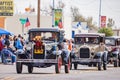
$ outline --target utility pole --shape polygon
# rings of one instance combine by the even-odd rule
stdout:
[[[54,27],[54,12],[55,8],[53,7],[55,7],[54,2],[54,0],[53,1],[52,12],[52,27]]]
[[[100,0],[99,11],[99,22],[98,27],[101,28],[101,0]]]
[[[37,27],[40,27],[40,0],[38,0],[38,8],[37,19]]]

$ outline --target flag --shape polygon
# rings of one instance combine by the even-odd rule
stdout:
[[[84,30],[89,30],[89,26],[85,26],[87,27],[83,27]]]
[[[81,22],[76,22],[78,23],[74,23],[76,24],[71,27],[76,29],[81,26]]]
[[[81,24],[81,22],[78,22],[76,26],[79,27]]]
[[[31,26],[30,25],[30,23],[28,17],[26,20],[25,27]]]
[[[58,25],[58,26],[60,29],[63,28],[62,21],[60,18]]]

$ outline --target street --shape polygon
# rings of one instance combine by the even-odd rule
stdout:
[[[88,67],[85,65],[86,66],[80,65],[78,66],[78,70],[74,70],[72,69],[69,74],[65,74],[64,72],[64,68],[63,66],[60,74],[56,74],[55,71],[54,66],[46,68],[34,68],[32,75],[31,73],[30,75],[27,71],[27,67],[25,66],[23,66],[23,70],[22,74],[17,74],[16,71],[16,66],[14,65],[6,65],[0,64],[0,80],[119,80],[120,78],[120,70],[119,66],[118,68],[115,68],[111,65],[109,65],[107,71],[101,70],[103,71],[98,71],[97,68],[93,67]]]

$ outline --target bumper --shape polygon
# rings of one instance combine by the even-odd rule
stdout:
[[[80,62],[84,63],[85,61],[85,63],[94,62],[101,62],[101,59],[96,59],[84,58],[80,58],[76,59],[72,59],[72,63],[76,62],[80,63]]]
[[[17,62],[30,63],[57,63],[59,61],[56,59],[18,59]]]

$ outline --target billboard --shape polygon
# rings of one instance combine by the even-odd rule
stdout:
[[[0,16],[13,16],[14,10],[14,5],[13,0],[0,0]]]
[[[62,21],[62,9],[55,9],[54,13],[55,15],[55,27],[63,28]]]
[[[106,27],[106,16],[101,16],[101,28]]]

